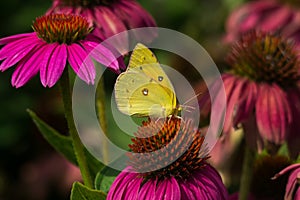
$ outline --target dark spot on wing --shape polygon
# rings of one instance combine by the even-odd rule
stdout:
[[[149,91],[147,90],[149,89],[145,88],[142,90],[142,94],[145,96],[147,96]]]
[[[143,70],[143,68],[144,67],[140,66],[140,70]]]
[[[158,76],[158,80],[159,82],[163,81],[163,76]]]

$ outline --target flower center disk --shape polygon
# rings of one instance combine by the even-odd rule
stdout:
[[[90,33],[92,29],[86,19],[78,15],[68,14],[53,14],[49,15],[43,16],[36,18],[36,19],[32,26],[34,31],[37,32],[38,36],[42,39],[48,43],[53,43],[57,42],[61,44],[65,43],[66,44],[71,44],[83,39]]]
[[[282,87],[287,87],[294,86],[299,79],[299,67],[300,65],[297,53],[292,42],[285,39],[278,35],[260,32],[258,31],[253,31],[244,35],[237,43],[233,45],[231,53],[228,55],[227,60],[230,65],[232,70],[231,72],[239,76],[246,77],[251,80],[258,82],[263,82],[271,84],[276,83]]]
[[[151,121],[143,122],[143,126],[140,127],[132,140],[133,144],[129,145],[133,153],[128,153],[129,163],[135,171],[141,173],[145,181],[149,179],[160,179],[172,176],[178,179],[186,179],[196,170],[206,165],[205,161],[209,158],[202,145],[204,140],[204,137],[199,130],[194,128],[192,124],[192,120],[184,120],[173,117],[168,119],[162,119],[155,121]]]

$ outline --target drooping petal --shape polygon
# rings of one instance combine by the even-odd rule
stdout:
[[[39,46],[37,49],[37,47],[33,50],[26,56],[22,60],[18,65],[12,76],[12,80],[11,80],[13,87],[14,85],[17,89],[18,88],[22,86],[31,78],[35,75],[37,74],[40,69],[41,57],[42,59],[43,55],[46,45],[42,46]]]
[[[36,36],[36,33],[34,32],[30,32],[32,33],[27,33],[19,34],[11,36],[5,37],[0,39],[0,45],[1,45],[13,42],[22,38],[26,38]]]
[[[224,79],[224,84],[226,92],[227,98],[227,104],[225,120],[224,128],[223,129],[225,133],[230,132],[233,126],[233,120],[235,116],[239,101],[240,96],[243,91],[242,90],[245,80],[240,78],[235,77],[231,77],[226,80],[226,82]]]
[[[96,26],[101,27],[100,32],[102,29],[102,32],[104,36],[103,40],[121,32],[125,31],[128,29],[126,27],[119,17],[115,15],[110,8],[106,7],[100,7],[95,13],[95,18],[94,23],[96,23]],[[114,37],[113,44],[114,47],[123,54],[127,53],[129,47],[128,38],[128,33],[124,32],[123,34],[119,35],[116,37]]]
[[[290,21],[291,21],[294,16],[294,12],[288,7],[283,6],[274,11],[269,15],[265,15],[265,19],[261,20],[259,25],[261,30],[268,31],[273,31],[279,29],[289,22]],[[274,19],[275,18],[277,19]]]
[[[248,91],[242,93],[239,102],[239,106],[238,106],[236,115],[234,119],[234,124],[235,126],[239,123],[244,121],[248,119],[249,115],[253,113],[256,101],[257,95],[257,84],[251,81],[247,81],[247,82],[244,86],[244,90],[242,91]]]
[[[118,14],[116,15],[122,19],[122,20],[126,25],[128,29],[138,28],[143,27],[156,27],[156,25],[155,21],[149,13],[145,10],[135,1],[128,1],[124,0],[117,4],[114,8],[114,12]],[[135,36],[136,37],[138,41],[143,41],[141,42],[147,43],[151,42],[157,35],[157,32],[155,28],[150,28],[152,29],[145,29],[145,31],[138,32],[134,32]]]
[[[179,184],[181,192],[181,196],[182,200],[187,200],[200,198],[201,197],[199,193],[199,188],[190,182],[189,178],[188,180],[184,181],[179,181]]]
[[[40,75],[41,81],[44,87],[48,87],[46,86],[52,87],[58,80],[61,76],[66,65],[67,57],[67,48],[65,44],[60,45],[56,43],[52,43],[54,44],[48,44],[47,49],[44,54],[43,60],[42,60],[41,64]]]
[[[0,60],[6,59],[1,63],[0,68],[0,70],[3,71],[14,65],[22,59],[34,48],[39,45],[42,45],[43,41],[42,43],[38,38],[32,37],[28,37],[15,41],[14,41],[10,43],[3,47],[0,51]]]
[[[136,178],[132,179],[132,180],[128,185],[124,192],[124,199],[129,200],[138,200],[139,198],[139,190],[141,186],[143,179],[142,177],[137,177],[136,175]]]
[[[105,46],[101,44],[95,43],[97,42],[87,41],[82,41],[82,44],[87,51],[90,52],[91,57],[97,61],[98,62],[108,67],[115,72],[119,72],[120,70],[125,68],[125,66],[124,62],[119,59],[122,59],[121,55],[116,52],[112,49],[108,48]]]
[[[274,179],[279,178],[277,177],[284,175],[282,174],[290,173],[289,176],[288,183],[287,181],[285,196],[285,200],[288,200],[299,199],[300,195],[300,188],[299,184],[300,174],[300,163],[296,163],[298,164],[293,164],[287,167],[275,175],[273,178]]]
[[[107,200],[125,200],[124,194],[125,190],[130,182],[137,178],[137,174],[128,172],[127,171],[125,168],[116,178],[109,190],[107,197]]]
[[[157,179],[153,180],[151,180],[151,179],[147,181],[143,186],[144,187],[141,187],[138,195],[140,199],[155,200],[156,200],[155,195],[156,188],[157,184]]]
[[[212,167],[210,165],[206,165],[203,169],[194,174],[193,178],[195,182],[196,185],[199,185],[200,190],[204,192],[207,199],[212,199],[227,200],[228,198],[228,193],[224,185],[220,176],[216,170]],[[202,188],[201,184],[203,184]]]
[[[159,182],[157,187],[156,194],[155,198],[158,200],[172,199],[173,200],[179,200],[181,199],[180,190],[177,180],[173,177],[168,177],[170,178],[166,178],[160,182]]]
[[[75,43],[72,44],[67,46],[68,58],[68,60],[70,64],[73,69],[77,74],[80,78],[89,84],[94,84],[95,74],[96,76],[95,67],[87,52],[79,45]]]
[[[259,93],[256,105],[256,115],[258,128],[263,138],[268,140],[277,144],[281,144],[287,135],[287,130],[288,126],[291,122],[291,112],[284,92],[275,84],[271,86],[266,84],[262,84],[260,88],[260,93]]]

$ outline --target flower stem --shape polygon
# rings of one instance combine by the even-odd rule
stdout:
[[[100,125],[105,135],[107,135],[107,123],[105,115],[105,93],[104,82],[103,75],[99,81],[96,91],[97,98],[96,102],[97,110],[98,117]],[[103,139],[102,143],[103,157],[104,164],[106,164],[108,161],[108,154],[107,149],[108,149],[107,145],[107,140]]]
[[[240,182],[239,195],[239,200],[248,200],[248,196],[249,196],[252,179],[253,171],[253,167],[255,159],[255,152],[247,145],[246,145],[244,154],[244,158],[243,165],[242,174]]]
[[[76,128],[74,122],[72,107],[72,100],[70,84],[69,80],[69,76],[67,67],[66,67],[60,80],[60,84],[62,96],[64,107],[66,120],[67,120],[69,131],[69,135],[70,133],[73,143],[73,147],[80,170],[84,184],[89,188],[93,188],[93,184],[92,180],[87,163],[83,145],[81,141]]]

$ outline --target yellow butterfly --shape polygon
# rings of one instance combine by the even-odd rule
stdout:
[[[176,115],[181,109],[181,107],[177,105],[176,97],[173,86],[154,55],[147,47],[142,44],[138,43],[134,49],[130,58],[129,64],[126,71],[120,74],[118,77],[114,87],[116,103],[119,110],[123,113],[132,116],[132,115],[142,117],[150,116],[161,117],[167,117],[171,115]]]

